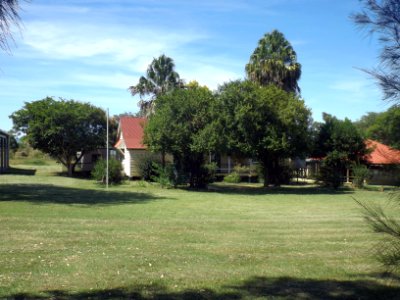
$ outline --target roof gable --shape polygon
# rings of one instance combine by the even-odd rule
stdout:
[[[129,149],[146,149],[146,145],[143,145],[144,126],[146,122],[146,118],[142,118],[125,116],[120,118],[119,129],[119,139],[115,147],[119,148],[124,145]]]
[[[384,165],[393,164],[400,164],[400,151],[392,148],[388,146],[373,140],[366,140],[365,143],[367,147],[368,148],[372,150],[372,152],[365,157],[366,161],[371,164]]]

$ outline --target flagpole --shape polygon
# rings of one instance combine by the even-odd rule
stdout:
[[[107,132],[106,145],[106,188],[108,191],[109,181],[109,110],[107,107],[107,118],[106,116],[107,123],[106,128]]]

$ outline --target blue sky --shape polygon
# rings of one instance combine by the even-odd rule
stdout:
[[[284,33],[298,54],[298,60],[302,65],[302,76],[299,84],[306,104],[312,111],[314,120],[321,120],[322,112],[327,112],[341,118],[356,120],[368,111],[383,111],[389,107],[381,100],[381,93],[373,80],[359,68],[373,68],[378,63],[379,47],[375,39],[356,28],[348,15],[361,9],[359,0],[233,0],[229,1],[215,0],[190,1],[184,0],[69,0],[32,0],[22,3],[21,14],[23,25],[20,31],[15,31],[11,54],[0,52],[0,129],[11,130],[12,123],[8,116],[28,102],[52,96],[89,102],[105,109],[109,108],[111,114],[138,111],[138,98],[131,96],[127,88],[136,83],[154,57],[164,54],[174,59],[177,72],[187,81],[196,80],[214,90],[222,83],[232,80],[245,78],[244,68],[259,39],[266,33],[276,29]]]

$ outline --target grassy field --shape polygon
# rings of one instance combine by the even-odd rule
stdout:
[[[131,182],[107,190],[88,180],[67,178],[56,174],[60,166],[50,163],[42,165],[16,165],[11,174],[0,176],[0,298],[33,299],[119,299],[123,298],[142,299],[374,299],[399,299],[400,291],[399,279],[394,276],[384,277],[378,263],[374,260],[372,249],[378,238],[366,226],[359,208],[352,198],[368,201],[385,203],[387,192],[342,190],[335,192],[313,186],[288,186],[277,189],[264,189],[257,185],[244,185],[239,188],[231,185],[214,185],[210,191],[198,191],[163,189],[156,186]]]

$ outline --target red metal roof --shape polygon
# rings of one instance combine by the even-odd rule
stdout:
[[[118,147],[124,141],[126,148],[131,149],[146,149],[146,147],[143,143],[143,128],[146,122],[146,118],[142,118],[125,116],[120,118],[119,140],[114,147]]]
[[[373,164],[381,165],[384,164],[384,165],[391,164],[400,164],[400,151],[392,148],[388,146],[373,140],[367,140],[365,141],[367,148],[372,149],[371,153],[365,157],[368,163]]]

